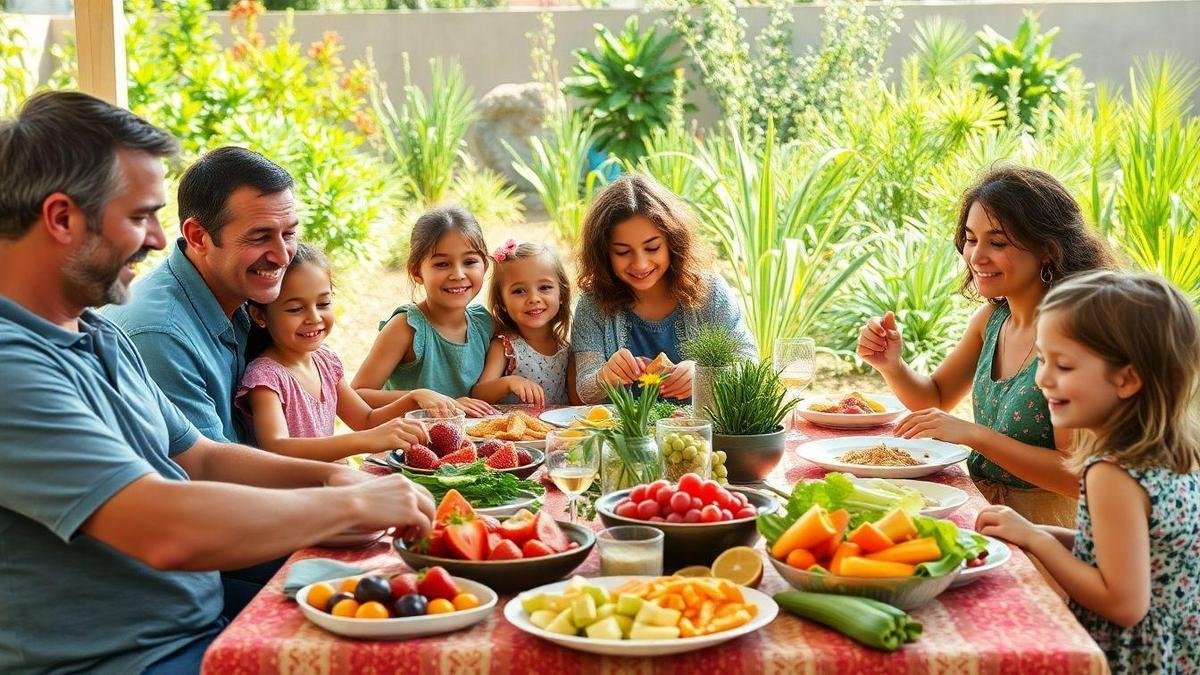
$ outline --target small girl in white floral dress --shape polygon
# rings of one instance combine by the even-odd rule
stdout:
[[[1054,427],[1083,430],[1068,467],[1082,476],[1076,530],[1033,525],[1006,506],[988,506],[978,515],[977,530],[1018,544],[1037,559],[1070,597],[1070,608],[1106,654],[1113,673],[1200,673],[1200,436],[1194,404],[1200,382],[1200,320],[1186,296],[1157,276],[1095,272],[1067,280],[1047,294],[1039,310],[1036,343],[1040,359],[1036,380],[1045,395]]]
[[[569,282],[562,264],[552,248],[538,243],[518,243],[511,238],[491,255],[497,263],[488,295],[488,305],[493,315],[497,333],[487,353],[483,372],[470,395],[490,403],[521,403],[535,405],[564,405],[578,401],[574,391],[574,365],[568,341],[571,303]]]

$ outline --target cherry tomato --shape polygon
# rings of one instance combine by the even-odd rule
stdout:
[[[614,510],[615,514],[621,517],[635,519],[639,518],[638,513],[638,504],[627,500],[617,506]]]
[[[742,508],[734,514],[737,519],[756,517],[757,515],[757,510],[752,507],[747,506]]]
[[[720,511],[722,520],[732,520],[733,516],[732,512],[726,508],[722,508]]]
[[[325,611],[328,606],[329,600],[336,592],[332,585],[323,582],[314,585],[309,591],[305,601],[311,606],[320,610]]]
[[[701,511],[697,509],[693,508],[688,510],[684,516],[684,523],[696,523],[701,522]]]
[[[375,601],[370,601],[360,605],[355,612],[354,617],[360,619],[385,619],[389,618],[389,613],[386,607],[382,603]]]
[[[692,507],[692,499],[686,492],[677,492],[670,498],[670,509],[676,513],[684,514]]]
[[[710,504],[714,503],[718,494],[718,491],[722,489],[716,481],[710,480],[705,480],[702,485],[700,498],[706,503]]]
[[[647,487],[647,498],[656,498],[659,491],[670,486],[669,482],[663,478],[650,483]]]
[[[656,500],[664,509],[668,506],[676,493],[677,492],[668,486],[659,490],[656,495]]]
[[[700,511],[701,521],[707,523],[716,522],[721,520],[722,515],[720,510],[716,505],[708,504]]]
[[[647,485],[636,485],[631,491],[628,497],[629,500],[636,503],[645,499]]]
[[[678,512],[673,511],[667,515],[665,521],[671,523],[680,523],[684,522],[683,516]]]
[[[458,610],[465,610],[474,608],[480,606],[480,600],[475,594],[463,592],[455,596],[455,597],[452,601],[454,608]]]
[[[678,484],[678,489],[692,496],[699,496],[703,481],[700,476],[694,473],[687,473],[680,478]]]
[[[699,497],[692,497],[690,508],[693,509],[698,510],[702,509],[705,504]]]
[[[359,602],[348,598],[340,601],[335,604],[330,613],[336,616],[351,618],[355,616],[359,607]]]
[[[638,504],[637,508],[638,518],[645,520],[660,515],[661,511],[658,502],[652,499],[646,499]]]

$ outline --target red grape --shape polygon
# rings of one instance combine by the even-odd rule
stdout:
[[[664,518],[660,516],[654,516],[649,519],[652,522],[665,522]]]
[[[697,523],[701,521],[701,511],[697,509],[690,509],[684,516],[684,522],[689,523]]]
[[[682,523],[684,519],[682,515],[677,512],[672,512],[667,515],[665,521],[671,523]]]
[[[722,517],[721,520],[732,520],[733,516],[732,512],[726,508],[721,508],[720,511]]]
[[[691,508],[697,510],[702,509],[705,504],[699,497],[693,497],[691,500]]]
[[[645,499],[647,485],[639,485],[632,488],[628,498],[635,503],[640,502]]]
[[[655,498],[660,490],[669,486],[670,485],[668,481],[664,479],[659,479],[649,484],[646,489],[646,498]]]
[[[710,504],[703,508],[700,513],[702,522],[709,523],[721,520],[722,514],[719,508]]]
[[[757,515],[757,510],[753,507],[747,506],[740,509],[734,516],[739,519],[754,517]]]
[[[718,483],[710,479],[704,481],[701,490],[700,498],[705,502],[710,504],[715,502],[718,491],[722,489]]]
[[[731,509],[736,504],[728,490],[719,487],[714,500],[722,509]]]

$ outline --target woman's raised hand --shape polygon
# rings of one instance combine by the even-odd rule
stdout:
[[[692,385],[695,365],[695,361],[682,361],[672,367],[668,376],[661,386],[660,393],[664,398],[684,399],[692,397]]]
[[[611,356],[598,373],[599,380],[615,386],[623,384],[628,384],[634,381],[644,373],[644,367],[639,361],[627,348],[621,348]]]
[[[861,330],[857,347],[857,353],[867,363],[881,372],[897,368],[901,364],[902,340],[900,330],[895,321],[894,313],[889,311],[882,317],[872,317]]]

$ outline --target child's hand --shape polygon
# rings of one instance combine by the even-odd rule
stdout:
[[[691,397],[695,361],[682,361],[674,366],[669,375],[660,388],[661,395],[666,398],[683,399]]]
[[[467,397],[460,397],[455,400],[457,407],[465,412],[468,417],[476,418],[499,414],[500,411],[487,402],[478,399]]]
[[[520,399],[522,403],[541,406],[545,404],[545,395],[544,388],[535,382],[526,378],[518,376],[507,376],[510,391]]]
[[[611,356],[599,372],[598,377],[602,382],[606,382],[612,385],[628,384],[634,381],[643,374],[644,366],[632,354],[627,348],[621,348]]]
[[[372,452],[394,449],[407,450],[414,444],[424,441],[424,431],[420,424],[409,420],[397,418],[385,422],[371,429],[362,432],[370,447]]]
[[[1033,536],[1039,532],[1037,527],[1010,507],[1001,505],[990,505],[979,511],[974,529],[981,534],[991,536],[1006,540],[1023,548],[1027,548]]]
[[[409,392],[418,409],[428,411],[432,416],[443,417],[451,417],[457,412],[458,406],[453,398],[449,397],[428,389],[417,389]]]

